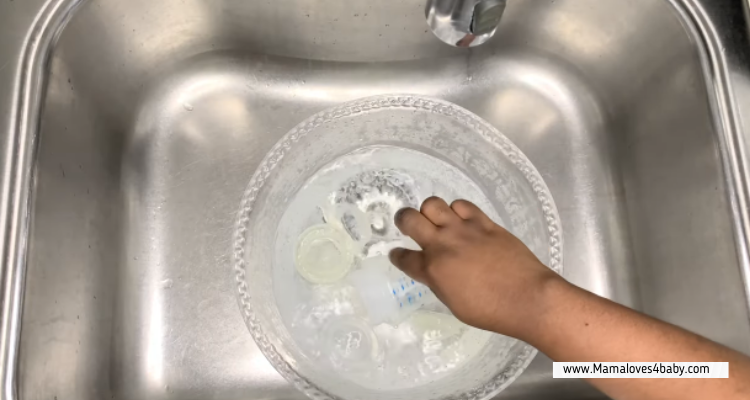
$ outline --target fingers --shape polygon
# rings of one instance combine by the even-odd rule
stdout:
[[[426,264],[423,252],[399,248],[394,248],[389,254],[389,258],[392,264],[398,268],[411,278],[422,283],[426,283],[426,275],[425,270]]]
[[[483,213],[477,206],[470,202],[466,200],[457,200],[452,202],[450,206],[453,211],[460,217],[465,220],[471,219]]]
[[[435,225],[440,226],[444,226],[461,220],[442,198],[432,196],[426,199],[422,204],[420,211],[430,221]]]
[[[478,206],[466,200],[456,200],[450,206],[453,211],[461,218],[468,221],[476,221],[484,225],[492,226],[494,223]]]
[[[397,212],[394,221],[397,228],[404,234],[415,240],[420,246],[424,248],[427,241],[429,241],[437,230],[437,227],[421,213],[415,209],[411,208],[405,208]]]

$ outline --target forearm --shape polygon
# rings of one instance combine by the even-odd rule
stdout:
[[[444,200],[434,197],[424,201],[420,211],[410,208],[399,210],[395,222],[401,232],[413,238],[423,250],[394,249],[390,254],[392,263],[417,281],[427,284],[461,321],[479,328],[517,337],[535,346],[556,361],[585,362],[729,362],[729,379],[605,379],[591,380],[592,384],[618,400],[695,399],[750,399],[750,362],[745,356],[676,327],[653,319],[570,285],[544,265],[520,240],[495,223],[474,204],[460,200],[448,205]]]
[[[654,319],[580,289],[562,280],[551,280],[543,289],[537,318],[529,325],[521,338],[533,345],[556,361],[587,362],[729,362],[729,380],[715,379],[591,379],[591,383],[617,400],[632,399],[646,400],[655,399],[703,399],[707,398],[744,399],[750,398],[750,362],[747,357],[675,326]]]

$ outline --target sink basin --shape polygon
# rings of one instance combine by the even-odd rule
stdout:
[[[734,98],[725,72],[728,62],[695,0],[547,0],[510,2],[496,36],[486,44],[470,50],[447,47],[428,31],[422,1],[305,0],[245,1],[172,0],[90,1],[52,0],[43,5],[28,40],[14,93],[31,93],[30,98],[18,97],[16,131],[40,139],[30,159],[8,158],[6,168],[34,168],[16,189],[34,198],[5,229],[19,238],[16,256],[4,254],[3,399],[303,399],[264,359],[247,331],[237,305],[231,266],[231,238],[242,191],[265,153],[290,128],[320,110],[355,98],[386,93],[412,93],[445,99],[466,108],[490,122],[520,148],[543,175],[559,208],[564,233],[565,275],[573,283],[746,353],[750,352],[750,324],[746,291],[745,184],[734,139],[744,137],[735,112],[742,98]],[[551,361],[542,355],[498,399],[597,399],[606,397],[582,381],[552,379]],[[54,43],[58,26],[61,31],[47,63],[34,58]],[[723,1],[726,10],[742,11],[742,2]],[[732,28],[742,32],[743,14],[737,11]]]

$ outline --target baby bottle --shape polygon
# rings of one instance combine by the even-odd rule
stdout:
[[[413,312],[423,307],[439,303],[439,301],[427,286],[415,281],[392,265],[386,256],[378,256],[364,259],[361,264],[361,268],[349,274],[348,281],[357,291],[368,314],[370,322],[374,325],[386,322],[396,326],[403,321]]]

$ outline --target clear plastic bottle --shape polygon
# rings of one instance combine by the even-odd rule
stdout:
[[[347,279],[358,293],[367,312],[371,324],[375,325],[386,322],[396,326],[411,314],[421,308],[435,303],[439,301],[428,287],[410,278],[392,265],[386,256],[377,256],[363,260],[361,268],[351,273]]]

